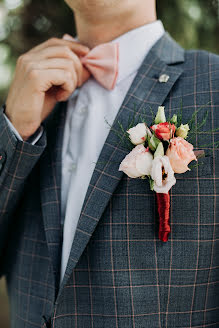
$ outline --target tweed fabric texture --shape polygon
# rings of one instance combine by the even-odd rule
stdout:
[[[121,107],[113,127],[118,129],[118,119],[126,130],[131,115],[144,116],[151,123],[151,111],[156,113],[158,105],[165,105],[167,116],[171,116],[182,109],[183,121],[187,122],[195,111],[201,107],[196,119],[196,124],[200,123],[208,110],[207,120],[200,133],[194,134],[192,141],[196,149],[205,149],[206,157],[200,160],[200,165],[185,174],[176,176],[178,183],[171,189],[171,233],[167,244],[158,240],[158,226],[154,193],[150,191],[148,183],[140,179],[130,179],[118,170],[119,164],[128,152],[121,143],[117,135],[111,130],[104,146],[90,182],[73,243],[64,279],[59,289],[59,284],[62,231],[60,221],[61,151],[66,103],[59,103],[44,124],[45,131],[39,142],[34,146],[16,140],[0,112],[0,143],[7,156],[5,165],[0,173],[0,271],[7,279],[11,310],[11,328],[51,327],[56,328],[143,328],[158,328],[219,327],[219,220],[217,199],[219,171],[218,164],[218,134],[219,84],[219,57],[203,51],[184,51],[166,33],[155,45],[145,59]],[[170,76],[168,83],[159,83],[159,77],[162,73]]]

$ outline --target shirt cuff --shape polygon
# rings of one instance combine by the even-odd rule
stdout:
[[[31,143],[33,145],[35,145],[41,137],[43,133],[44,129],[43,126],[40,126],[35,133],[26,140],[26,142]],[[16,129],[6,115],[3,113],[4,116],[10,128],[17,138],[18,140],[23,141],[24,141],[17,130]]]

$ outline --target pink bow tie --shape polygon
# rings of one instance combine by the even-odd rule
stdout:
[[[97,81],[106,89],[111,90],[115,87],[117,81],[118,75],[119,50],[119,43],[106,43],[97,46],[90,51],[86,56],[80,58],[81,62]],[[68,34],[65,34],[63,37],[65,40],[77,42],[77,40]]]
[[[118,72],[119,50],[119,43],[106,43],[97,46],[90,51],[87,55],[81,58],[81,62],[98,82],[106,89],[111,90],[115,87],[118,76]]]

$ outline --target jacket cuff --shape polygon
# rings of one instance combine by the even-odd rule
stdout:
[[[26,178],[40,157],[46,147],[47,142],[46,133],[47,132],[43,131],[42,135],[38,141],[37,144],[33,145],[27,141],[18,140],[14,133],[9,126],[3,112],[4,108],[2,107],[0,110],[0,184],[4,180],[5,176],[11,175],[14,176],[14,172],[16,172],[16,176],[20,179]]]
[[[31,143],[33,145],[37,143],[37,142],[41,137],[43,133],[43,126],[40,126],[35,133],[26,140],[26,142]],[[5,113],[5,105],[3,105],[3,113],[4,117],[6,120],[10,128],[17,138],[18,140],[23,141],[24,141],[19,133],[7,116]]]

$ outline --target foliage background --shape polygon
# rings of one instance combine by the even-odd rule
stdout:
[[[72,12],[67,6],[63,0],[0,0],[0,104],[3,104],[6,98],[8,88],[12,79],[17,57],[34,46],[53,36],[61,37],[66,32],[75,36],[75,26]],[[219,54],[219,44],[218,40],[219,30],[219,0],[157,0],[158,18],[162,20],[167,31],[185,48],[195,48],[204,49]],[[1,328],[8,328],[8,306],[5,288],[4,281],[0,281],[0,324]]]

